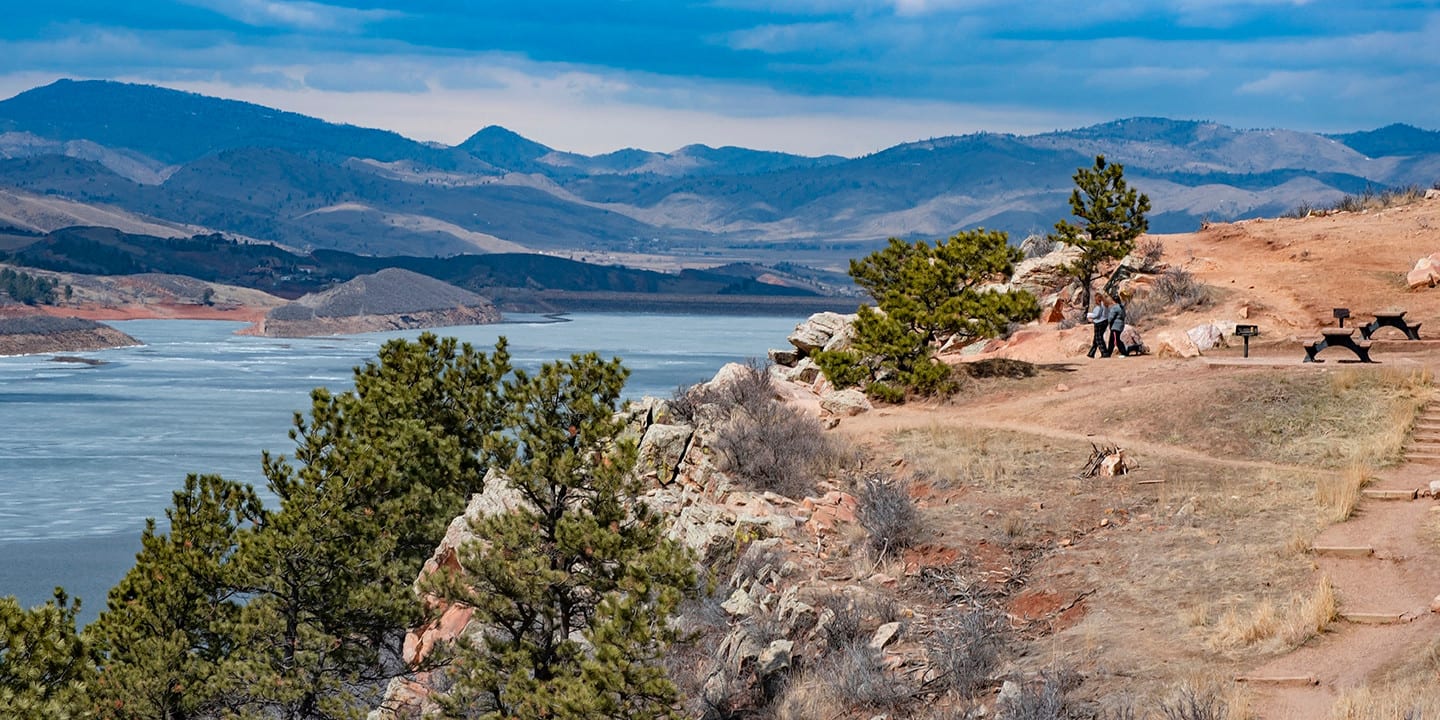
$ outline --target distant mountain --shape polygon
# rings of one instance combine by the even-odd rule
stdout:
[[[200,228],[269,241],[302,251],[332,249],[356,254],[421,256],[525,250],[610,256],[666,254],[771,263],[801,259],[833,266],[889,237],[941,237],[978,225],[1021,234],[1046,231],[1067,215],[1072,173],[1100,154],[1125,165],[1127,178],[1152,198],[1151,229],[1156,232],[1189,231],[1204,221],[1278,215],[1300,204],[1321,205],[1366,188],[1433,184],[1440,176],[1440,133],[1401,125],[1331,136],[1280,129],[1244,130],[1204,121],[1140,117],[1030,136],[982,133],[906,143],[858,158],[809,157],[731,147],[687,146],[669,153],[630,149],[594,156],[558,151],[500,126],[488,125],[454,148],[416,142],[391,132],[340,125],[260,106],[159,88],[108,82],[61,81],[0,102],[0,191],[27,198],[58,197],[96,207],[92,214],[67,205],[63,213],[79,217],[124,217],[129,226]]]

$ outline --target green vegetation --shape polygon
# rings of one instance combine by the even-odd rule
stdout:
[[[30,305],[55,303],[57,284],[48,279],[8,268],[0,269],[0,293],[5,293],[16,301]],[[65,285],[64,293],[69,297],[72,289]]]
[[[627,372],[617,361],[602,362],[594,353],[543,367],[534,377],[518,370],[506,387],[508,433],[487,441],[487,456],[514,501],[512,510],[471,520],[476,539],[461,549],[461,571],[437,576],[432,588],[439,596],[475,609],[472,621],[492,630],[482,636],[461,638],[449,674],[455,685],[439,700],[448,717],[498,719],[620,717],[641,719],[672,717],[677,692],[661,665],[662,654],[678,633],[669,621],[695,577],[691,556],[679,544],[662,536],[662,519],[644,504],[629,502],[644,490],[632,469],[637,456],[634,441],[618,441],[625,422],[614,415]]]
[[[1057,241],[1079,248],[1082,254],[1068,269],[1082,284],[1082,307],[1089,307],[1091,286],[1099,276],[1099,268],[1105,261],[1122,259],[1133,250],[1136,239],[1148,229],[1146,214],[1150,209],[1149,197],[1128,186],[1123,176],[1123,165],[1106,162],[1104,155],[1097,155],[1093,168],[1079,168],[1073,177],[1076,187],[1071,194],[1070,203],[1074,217],[1081,222],[1077,225],[1063,219],[1056,223],[1054,237]]]
[[[987,289],[986,284],[1007,279],[1022,252],[1008,245],[1006,233],[976,229],[931,244],[923,240],[911,243],[891,238],[888,247],[850,264],[850,276],[876,299],[878,308],[860,307],[855,326],[856,337],[852,349],[816,353],[814,357],[828,379],[838,387],[863,385],[869,395],[892,402],[902,401],[908,391],[932,396],[953,391],[950,367],[933,357],[938,341],[952,337],[996,337],[1012,323],[1028,321],[1039,315],[1036,299],[1026,291]]]
[[[168,534],[147,522],[136,564],[110,594],[107,610],[80,635],[64,598],[26,613],[11,600],[0,601],[0,619],[7,631],[0,649],[0,715],[21,717],[338,719],[363,717],[390,679],[433,667],[408,666],[400,660],[406,630],[426,620],[427,607],[411,588],[435,542],[493,466],[537,508],[485,520],[494,553],[475,548],[474,576],[454,579],[453,592],[474,581],[487,599],[477,616],[517,631],[517,643],[499,654],[500,662],[468,664],[505,677],[506,691],[522,693],[532,709],[553,701],[645,717],[645,708],[668,707],[674,693],[655,659],[673,636],[667,624],[681,594],[693,585],[688,555],[660,538],[658,520],[635,501],[634,446],[618,442],[614,408],[627,371],[616,361],[601,363],[594,355],[542,366],[535,376],[512,370],[503,338],[490,355],[426,333],[415,342],[391,341],[375,360],[355,370],[355,389],[338,395],[317,388],[308,417],[296,416],[294,458],[264,456],[264,473],[279,507],[266,508],[252,488],[212,475],[190,476],[168,512]],[[457,670],[456,698],[484,684]],[[527,716],[504,694],[507,717]]]
[[[75,620],[80,601],[71,602],[64,592],[57,589],[53,600],[30,610],[22,609],[13,597],[0,598],[0,716],[14,720],[47,720],[71,717],[74,710],[79,707],[94,669],[91,653],[76,633]]]

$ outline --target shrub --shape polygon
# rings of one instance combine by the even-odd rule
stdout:
[[[1158,276],[1148,293],[1126,306],[1127,323],[1136,324],[1141,318],[1157,315],[1168,309],[1180,311],[1203,306],[1209,303],[1210,297],[1208,288],[1197,280],[1190,272],[1181,268],[1171,268]]]
[[[1224,720],[1227,716],[1227,705],[1213,689],[1201,691],[1191,687],[1185,687],[1175,699],[1160,706],[1160,711],[1164,720]]]
[[[1147,236],[1138,241],[1135,251],[1143,262],[1142,270],[1151,270],[1159,266],[1164,253],[1164,244],[1158,238]]]
[[[1021,684],[1019,693],[1003,701],[998,715],[1001,720],[1066,720],[1074,715],[1066,700],[1066,693],[1078,684],[1079,677],[1075,672],[1061,670],[1043,673],[1036,682]]]
[[[1004,642],[1002,619],[997,612],[981,608],[973,608],[963,611],[950,611],[940,616],[924,643],[931,665],[942,672],[937,683],[966,697],[971,697],[991,684],[991,676],[997,667]]]
[[[1054,251],[1059,245],[1054,238],[1046,234],[1032,233],[1021,242],[1020,247],[1023,257],[1027,259],[1045,256]]]
[[[818,420],[772,399],[750,411],[738,406],[728,421],[717,430],[712,446],[717,453],[720,469],[755,488],[774,491],[787,497],[800,498],[812,491],[816,475],[834,462],[837,452],[830,440],[825,436]]]
[[[899,682],[885,670],[879,651],[870,647],[867,642],[860,640],[848,644],[830,656],[823,671],[841,701],[851,706],[892,710],[903,707],[914,698]]]
[[[869,549],[879,558],[895,556],[915,543],[918,538],[921,520],[919,512],[906,487],[893,479],[873,474],[863,479],[858,490],[859,510],[859,522],[869,533],[868,541]]]
[[[776,397],[770,366],[751,359],[743,367],[742,371],[730,377],[727,382],[717,384],[701,383],[677,388],[668,403],[673,414],[688,424],[695,425],[700,419],[700,408],[709,405],[715,405],[722,417],[730,417],[738,408],[753,412],[775,401]]]

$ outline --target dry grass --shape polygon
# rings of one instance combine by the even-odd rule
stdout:
[[[1225,612],[1212,630],[1208,643],[1216,649],[1238,649],[1264,644],[1266,651],[1284,650],[1296,647],[1326,630],[1338,615],[1338,602],[1333,585],[1328,576],[1323,576],[1309,591],[1296,595],[1282,605],[1271,599],[1263,599],[1245,611],[1234,607]]]
[[[1324,473],[1319,476],[1316,487],[1316,501],[1322,510],[1326,521],[1334,523],[1342,522],[1350,518],[1361,497],[1362,489],[1373,479],[1368,468],[1358,463],[1354,463],[1342,473]]]
[[[1399,718],[1421,720],[1440,718],[1440,691],[1435,680],[1440,677],[1440,640],[1434,640],[1408,661],[1389,668],[1371,684],[1343,692],[1332,709],[1331,720],[1390,720]]]

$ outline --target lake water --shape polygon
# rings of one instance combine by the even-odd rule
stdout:
[[[83,599],[85,620],[102,610],[106,592],[132,564],[145,517],[161,518],[187,473],[213,473],[261,487],[260,452],[289,453],[292,413],[308,409],[308,392],[316,386],[349,389],[352,368],[371,358],[386,339],[418,336],[418,331],[311,339],[275,339],[232,335],[241,322],[139,320],[112,323],[145,346],[75,354],[105,362],[100,366],[54,361],[50,355],[0,358],[0,596],[15,595],[27,606],[45,601],[57,584]],[[562,322],[530,316],[497,325],[437,329],[487,350],[501,334],[507,337],[514,364],[532,369],[542,362],[593,350],[605,358],[619,356],[632,371],[627,396],[669,395],[675,387],[708,379],[723,363],[764,357],[767,348],[782,346],[800,317],[571,314]]]

